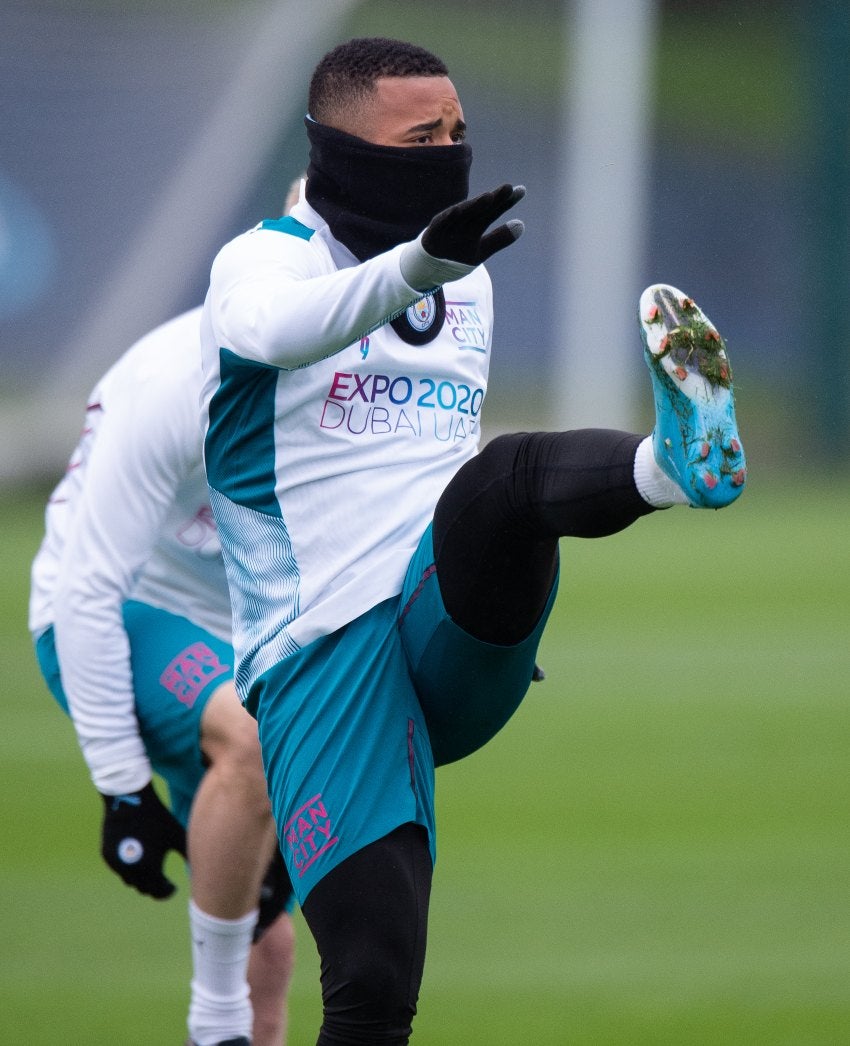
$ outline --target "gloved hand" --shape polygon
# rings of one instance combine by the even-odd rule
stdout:
[[[428,291],[467,274],[494,254],[513,243],[524,232],[524,223],[518,219],[512,219],[488,232],[489,226],[525,196],[525,187],[504,184],[498,188],[449,207],[435,216],[417,240],[405,246],[400,259],[401,272],[406,283],[417,290]]]
[[[285,909],[293,891],[289,875],[280,850],[276,848],[275,854],[271,861],[261,887],[259,902],[259,912],[253,935],[253,943],[257,943],[269,927]]]
[[[498,251],[512,244],[524,232],[524,223],[518,219],[511,220],[488,233],[489,226],[524,197],[526,187],[504,184],[498,188],[452,206],[436,215],[422,234],[422,247],[433,258],[450,260],[473,266],[481,264]]]
[[[117,873],[126,884],[156,899],[165,899],[173,894],[177,886],[163,875],[163,863],[168,850],[174,850],[186,857],[186,835],[182,826],[160,800],[150,782],[141,791],[116,796],[104,795],[105,813],[102,827],[101,854],[111,869]]]

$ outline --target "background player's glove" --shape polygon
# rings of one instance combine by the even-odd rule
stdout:
[[[467,274],[494,254],[513,243],[524,232],[524,223],[518,219],[513,219],[488,232],[488,227],[525,196],[525,187],[505,184],[498,188],[452,206],[436,215],[417,240],[405,247],[400,260],[402,276],[408,284],[418,290],[429,290]]]
[[[253,943],[259,941],[267,929],[286,908],[293,891],[290,878],[280,850],[276,848],[275,854],[271,861],[261,887],[258,916],[253,935]]]
[[[101,853],[108,866],[119,875],[126,884],[156,899],[165,899],[173,894],[176,887],[163,873],[163,863],[168,850],[174,850],[186,856],[186,835],[182,826],[160,800],[150,782],[141,791],[116,796],[104,795],[105,811],[102,829]]]

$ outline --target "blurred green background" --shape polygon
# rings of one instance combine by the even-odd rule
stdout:
[[[439,851],[426,971],[413,1041],[422,1046],[765,1044],[771,1046],[830,1046],[850,1042],[848,615],[848,245],[850,6],[843,1],[665,0],[657,5],[652,91],[650,214],[635,292],[655,278],[674,281],[702,303],[727,338],[736,371],[736,399],[750,466],[750,486],[739,504],[720,514],[673,510],[606,541],[564,544],[562,591],[539,658],[547,673],[503,733],[485,751],[438,773]],[[135,303],[114,295],[121,320],[89,357],[64,355],[98,328],[87,323],[178,164],[185,133],[179,114],[201,121],[207,95],[228,82],[227,18],[249,17],[261,4],[98,0],[6,0],[0,11],[0,84],[10,114],[0,169],[0,416],[7,466],[22,431],[31,452],[0,481],[0,647],[5,676],[0,835],[0,1040],[23,1043],[178,1043],[183,1035],[189,972],[185,875],[177,898],[159,905],[126,889],[102,864],[97,851],[99,810],[68,722],[56,711],[37,672],[25,626],[29,563],[40,539],[42,504],[75,440],[86,389],[133,337],[202,294],[212,246],[274,210],[289,180],[304,166],[298,99],[239,191],[210,213],[207,232],[168,298],[141,282]],[[351,5],[307,64],[336,40],[360,33],[413,38],[446,58],[475,129],[476,180],[511,178],[529,183],[523,258],[493,265],[498,320],[488,428],[551,426],[558,341],[589,324],[562,317],[548,271],[569,5],[547,0],[414,3],[368,0]],[[317,961],[300,916],[298,966],[292,995],[291,1046],[314,1042],[319,1010]],[[635,338],[635,385],[646,425],[649,396]],[[19,228],[2,206],[27,197]],[[604,312],[590,342],[604,361]],[[36,14],[51,27],[41,43],[30,30]],[[95,162],[90,154],[98,135],[113,147]],[[318,7],[281,3],[304,20]]]

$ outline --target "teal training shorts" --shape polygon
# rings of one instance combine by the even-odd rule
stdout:
[[[434,812],[434,767],[468,755],[492,737],[510,718],[530,686],[537,648],[555,595],[555,584],[546,609],[533,633],[521,643],[506,648],[480,642],[454,625],[444,609],[435,571],[430,527],[411,561],[402,595],[382,602],[352,622],[285,658],[251,684],[246,707],[257,719],[267,781],[282,850],[299,903],[303,903],[311,888],[347,857],[409,821],[422,825],[428,833],[432,861],[436,855]]]
[[[152,766],[167,784],[172,812],[185,828],[195,793],[205,771],[200,742],[201,716],[209,698],[220,685],[233,677],[233,648],[186,619],[131,600],[123,608],[124,623],[129,638],[136,712],[142,738]],[[67,714],[68,704],[62,685],[53,632],[51,627],[37,639],[36,654],[42,673],[53,696]]]
[[[426,719],[436,767],[465,757],[489,741],[509,720],[525,696],[534,673],[537,650],[557,593],[558,575],[554,580],[545,609],[529,636],[516,645],[500,646],[475,639],[456,625],[446,612],[440,591],[434,560],[432,534],[430,526],[423,536],[408,568],[400,601],[399,628],[414,685]]]

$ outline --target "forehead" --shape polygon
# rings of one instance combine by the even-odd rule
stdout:
[[[464,117],[455,86],[447,76],[412,76],[407,77],[381,77],[375,81],[375,91],[364,115],[366,124],[378,122],[384,127],[390,126],[400,130],[439,119],[455,121]]]

